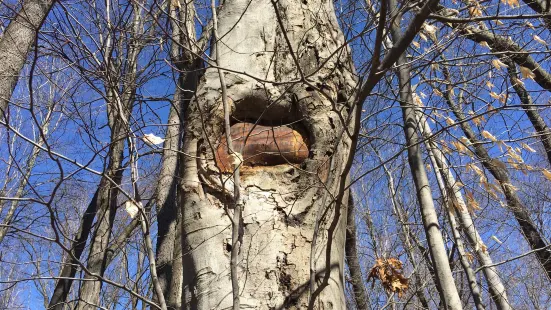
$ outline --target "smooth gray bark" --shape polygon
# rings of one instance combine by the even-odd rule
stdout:
[[[474,250],[481,265],[492,265],[493,262],[488,252],[484,250],[486,247],[474,224],[473,220],[463,196],[458,186],[444,155],[432,139],[432,131],[428,122],[419,107],[416,112],[419,119],[422,134],[427,139],[426,146],[434,165],[442,180],[442,186],[447,186],[452,193],[454,202],[457,206],[454,211],[458,214],[460,220],[459,223],[466,236],[471,248]],[[511,309],[505,288],[496,267],[494,266],[482,269],[489,288],[490,294],[498,309]]]
[[[181,145],[184,111],[195,92],[200,74],[199,70],[201,65],[198,59],[203,50],[206,41],[197,43],[195,36],[195,27],[194,23],[195,13],[193,2],[181,1],[179,6],[172,4],[170,8],[171,40],[171,60],[175,67],[178,78],[174,95],[170,109],[167,132],[165,138],[161,171],[159,177],[156,194],[158,229],[157,245],[156,250],[159,280],[167,300],[168,309],[181,309],[181,303],[183,272],[181,245],[181,213],[179,209],[180,199],[178,180],[182,174],[179,163],[183,155],[178,153]],[[204,32],[209,33],[208,25]]]
[[[455,205],[455,201],[452,196],[454,191],[460,190],[454,187],[455,183],[449,184],[446,183],[441,171],[440,167],[437,162],[433,153],[429,151],[429,156],[433,165],[435,172],[439,188],[441,192],[444,203],[443,205],[446,210],[451,228],[453,239],[458,251],[460,261],[466,276],[476,309],[480,310],[484,310],[485,306],[482,301],[481,291],[474,271],[467,257],[463,241],[459,231],[459,227],[454,214],[455,210],[453,209],[460,207]]]
[[[7,111],[8,104],[19,78],[20,73],[27,59],[29,53],[36,41],[39,30],[56,0],[25,0],[20,10],[15,18],[10,23],[0,38],[0,64],[3,68],[0,72],[0,118],[4,118],[4,116]]]
[[[403,54],[398,58],[397,65],[399,66],[398,73],[400,88],[400,106],[401,104],[404,123],[404,130],[407,146],[409,164],[417,193],[418,200],[421,210],[422,219],[435,272],[436,280],[436,285],[440,287],[441,296],[440,297],[445,307],[449,309],[462,309],[461,301],[454,281],[444,243],[438,218],[434,204],[430,186],[423,161],[419,143],[420,141],[417,131],[419,126],[414,108],[411,104],[413,101],[410,79],[410,73],[405,54]],[[398,42],[402,36],[400,25],[401,15],[398,13],[391,26],[392,42]],[[397,8],[396,0],[389,0],[391,9]]]

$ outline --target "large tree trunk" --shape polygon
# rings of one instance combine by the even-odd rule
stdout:
[[[420,140],[417,131],[419,127],[415,111],[411,104],[413,101],[410,81],[411,76],[405,53],[398,58],[397,63],[399,67],[398,72],[400,91],[400,104],[402,108],[402,112],[404,124],[404,131],[406,139],[409,164],[417,193],[418,201],[421,209],[421,213],[430,253],[434,268],[436,277],[436,284],[439,288],[440,296],[445,308],[452,309],[462,309],[462,307],[450,266],[443,239],[441,230],[433,200],[432,193],[423,161],[419,142]],[[402,35],[400,27],[401,15],[398,13],[391,26],[392,42],[398,42]],[[389,0],[391,10],[398,7],[395,0]]]
[[[222,86],[217,68],[207,68],[194,100],[186,110],[183,152],[182,204],[183,264],[186,268],[184,275],[183,309],[221,309],[231,307],[233,303],[230,273],[230,256],[232,244],[239,242],[241,251],[237,266],[241,308],[304,309],[309,306],[310,268],[310,249],[318,212],[323,215],[314,256],[317,269],[314,308],[321,309],[345,309],[343,275],[346,207],[335,208],[330,195],[326,195],[326,188],[334,193],[349,151],[349,139],[339,137],[345,125],[340,118],[347,119],[349,112],[345,104],[355,85],[348,50],[342,47],[345,41],[337,23],[332,2],[314,0],[305,5],[300,2],[280,1],[276,4],[266,0],[256,1],[253,6],[246,0],[238,0],[226,4],[219,12],[218,31],[221,39],[216,44],[220,57],[215,61],[223,69],[233,122],[258,122],[265,126],[284,125],[283,129],[291,127],[307,141],[311,155],[301,163],[287,163],[271,159],[254,167],[242,167],[240,193],[243,198],[242,218],[238,224],[243,239],[231,240],[232,217],[234,213],[233,186],[230,172],[220,177],[214,155],[223,135],[224,118],[221,94]],[[284,83],[299,79],[303,73],[310,82]],[[284,140],[273,139],[266,144],[276,144]]]
[[[179,194],[178,179],[181,174],[178,162],[182,155],[177,152],[181,146],[183,123],[183,113],[196,90],[201,62],[197,60],[204,47],[205,43],[197,43],[195,39],[195,10],[193,2],[181,1],[179,6],[173,1],[170,6],[171,42],[170,54],[172,62],[177,70],[177,81],[168,121],[168,126],[165,138],[161,170],[157,187],[156,196],[158,231],[156,253],[159,281],[166,299],[169,309],[180,309],[183,275],[183,270],[181,252],[181,212],[179,212]]]
[[[2,66],[0,73],[0,119],[7,111],[8,104],[18,80],[20,72],[26,61],[28,54],[35,43],[38,35],[38,31],[55,1],[53,0],[25,0],[22,7],[14,19],[3,33],[0,39],[0,63]]]
[[[156,196],[158,232],[156,250],[157,270],[160,283],[167,301],[167,306],[171,306],[168,296],[171,291],[170,285],[173,277],[173,270],[174,260],[179,258],[174,258],[175,237],[178,229],[177,200],[178,152],[180,136],[180,108],[182,92],[179,87],[175,91],[173,105],[170,110],[167,131],[165,139],[161,171],[159,177]]]

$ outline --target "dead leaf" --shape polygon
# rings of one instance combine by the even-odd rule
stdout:
[[[474,258],[474,257],[472,253],[470,252],[466,252],[465,255],[471,264],[472,262],[473,264]]]
[[[476,210],[480,210],[481,209],[478,202],[475,200],[474,195],[471,191],[466,190],[465,192],[466,194],[467,206],[470,212],[473,213],[475,209]]]
[[[137,202],[139,203],[137,204],[130,200],[127,200],[124,205],[125,209],[131,218],[134,218],[138,213],[140,208],[142,207],[141,202]]]
[[[534,79],[535,75],[532,70],[526,67],[520,66],[520,70],[523,78],[525,78]]]
[[[476,4],[476,5],[469,8],[469,12],[471,16],[475,17],[480,16],[482,15],[482,11],[479,4]]]
[[[534,34],[533,37],[534,40],[542,44],[543,45],[548,45],[546,41],[540,38],[539,36]]]
[[[507,0],[507,4],[513,8],[518,7],[520,7],[520,5],[518,1],[519,0]]]
[[[502,68],[506,68],[509,66],[507,65],[500,60],[498,59],[494,59],[493,61],[492,59],[492,64],[496,69],[500,70]]]
[[[485,130],[481,132],[482,136],[494,142],[497,142],[497,138],[487,131]]]
[[[375,265],[372,267],[368,277],[368,282],[372,277],[374,284],[375,279],[379,279],[381,282],[385,290],[390,293],[396,293],[401,298],[409,286],[409,281],[403,274],[403,265],[401,261],[395,258],[389,258],[387,259],[377,259]]]
[[[155,134],[150,133],[143,135],[142,139],[145,143],[152,146],[153,145],[157,145],[161,144],[166,140],[162,138],[154,135]]]
[[[526,150],[530,152],[536,153],[536,150],[531,147],[525,143],[521,143],[521,146]]]

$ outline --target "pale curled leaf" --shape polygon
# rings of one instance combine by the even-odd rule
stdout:
[[[509,66],[507,65],[500,60],[498,59],[494,59],[492,60],[492,64],[496,69],[500,70],[502,68],[506,68]]]
[[[519,163],[523,163],[524,162],[522,156],[518,153],[520,152],[515,151],[512,147],[508,147],[507,154],[509,156],[513,159]]]
[[[507,0],[507,4],[513,8],[518,7],[520,7],[520,5],[518,1],[519,0]]]
[[[485,130],[481,132],[482,136],[494,142],[497,142],[497,138],[487,131]]]
[[[421,107],[423,106],[423,103],[419,95],[418,94],[414,92],[412,95],[413,99],[413,103],[418,106]]]
[[[493,234],[491,238],[499,244],[503,244],[504,243],[500,240],[494,235]]]
[[[129,200],[125,202],[124,207],[126,211],[132,219],[133,218],[138,214],[140,208],[142,207],[141,202],[138,202],[138,204],[135,203],[131,200]]]
[[[534,34],[533,37],[533,39],[543,45],[548,45],[546,41],[542,39],[537,35]]]
[[[525,143],[521,143],[521,145],[523,148],[524,149],[530,152],[536,153],[536,150],[531,147]]]
[[[471,191],[465,191],[466,195],[467,205],[468,209],[472,214],[475,210],[479,210],[481,209],[478,202],[475,200],[474,195]]]
[[[478,3],[474,6],[472,6],[469,8],[469,12],[471,16],[475,17],[482,16],[482,10],[479,4]]]
[[[520,66],[520,70],[523,78],[535,79],[535,75],[532,70],[526,67]]]
[[[430,38],[434,41],[437,41],[437,34],[438,28],[435,26],[430,24],[424,23],[423,28],[424,32],[428,34]]]
[[[229,155],[233,169],[237,168],[243,161],[243,157],[242,154],[238,153],[239,152],[235,152]]]
[[[480,45],[486,48],[491,49],[487,42],[486,41],[482,41],[478,43],[480,44]]]
[[[510,183],[502,183],[502,185],[503,187],[508,189],[513,192],[515,192],[519,189],[518,188]]]
[[[151,145],[157,145],[161,144],[166,140],[162,138],[154,135],[155,134],[150,133],[149,134],[145,134],[142,138],[142,139],[146,144]]]
[[[180,9],[181,9],[181,7],[180,0],[171,0],[171,5],[172,7],[176,7]]]
[[[458,151],[462,153],[466,153],[467,150],[466,149],[464,145],[459,141],[452,141],[451,143]]]
[[[515,77],[513,77],[512,80],[514,84],[515,85],[519,85],[524,87],[525,85],[523,81]]]

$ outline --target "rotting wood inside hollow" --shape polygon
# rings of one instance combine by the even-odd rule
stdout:
[[[252,123],[236,123],[231,126],[231,134],[233,141],[234,148],[237,152],[242,149],[242,156],[244,161],[242,166],[247,167],[272,166],[286,164],[299,164],[309,157],[309,148],[306,140],[301,133],[287,126],[270,126],[256,125]],[[231,164],[231,159],[228,153],[225,139],[222,139],[218,147],[216,157],[216,164],[223,172],[230,173],[233,171]]]

